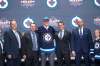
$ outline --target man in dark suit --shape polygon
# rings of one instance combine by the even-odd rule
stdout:
[[[56,44],[56,54],[58,62],[59,65],[57,66],[63,66],[63,57],[67,66],[70,66],[70,45],[71,33],[67,30],[65,30],[64,26],[65,28],[64,22],[60,21],[58,24],[59,31],[57,32],[55,36]]]
[[[26,57],[26,59],[25,66],[39,66],[39,37],[37,32],[37,28],[35,23],[31,23],[33,24],[30,24],[30,30],[25,33],[23,37],[23,45],[24,45],[23,50],[24,54],[23,57],[27,56]]]
[[[3,52],[4,47],[3,45],[4,43],[3,38],[3,34],[2,25],[0,23],[0,66],[4,66],[4,55],[3,57],[4,51]]]
[[[3,50],[3,43],[0,39],[0,66],[4,66],[4,61]]]
[[[72,50],[75,50],[71,52],[74,54],[76,54],[76,58],[75,56],[76,60],[76,66],[82,66],[80,65],[81,63],[81,58],[83,55],[85,62],[86,66],[90,66],[89,59],[89,52],[91,47],[92,49],[93,45],[93,44],[91,32],[89,29],[84,26],[84,24],[83,20],[76,20],[76,22],[78,26],[78,28],[74,29],[72,32]],[[74,51],[75,51],[75,52],[74,53]]]
[[[7,61],[7,66],[19,66],[20,64],[20,58],[21,54],[20,56],[21,52],[21,42],[22,44],[21,39],[22,38],[21,34],[17,29],[17,25],[16,20],[12,19],[14,20],[11,20],[10,25],[10,29],[4,32],[4,50],[6,55]]]

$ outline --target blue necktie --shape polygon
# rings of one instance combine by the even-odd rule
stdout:
[[[37,51],[38,50],[37,41],[36,35],[35,32],[32,32],[32,36],[33,34],[32,38],[33,48],[32,49],[33,51]]]

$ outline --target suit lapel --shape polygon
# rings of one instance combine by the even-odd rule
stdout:
[[[10,29],[10,31],[12,39],[15,39],[17,42],[17,39],[13,31]]]
[[[32,39],[31,32],[28,33],[29,38],[31,41],[32,44]]]

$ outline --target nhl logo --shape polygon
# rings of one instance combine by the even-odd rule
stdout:
[[[47,0],[47,3],[48,7],[52,8],[56,7],[57,3],[57,0]]]
[[[44,41],[48,42],[52,40],[52,38],[51,34],[47,33],[46,32],[43,36]]]
[[[8,1],[6,0],[0,0],[0,8],[3,9],[7,8],[8,6]]]

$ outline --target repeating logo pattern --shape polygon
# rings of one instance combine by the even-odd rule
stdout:
[[[94,17],[94,24],[100,26],[100,17]]]
[[[47,0],[47,3],[48,7],[53,8],[57,6],[57,0]]]
[[[77,16],[72,19],[72,24],[74,27],[78,27],[77,23],[76,25],[76,20],[81,20],[81,18]]]
[[[36,1],[34,0],[22,0],[20,1],[21,5],[22,6],[28,8],[34,6]]]
[[[100,0],[94,0],[95,5],[100,7]]]
[[[25,28],[30,28],[30,24],[35,22],[29,17],[28,16],[25,20],[24,18],[23,24]]]
[[[70,5],[75,6],[79,6],[83,4],[83,0],[69,0]]]
[[[3,9],[7,8],[8,6],[8,1],[6,0],[0,0],[0,8]]]

